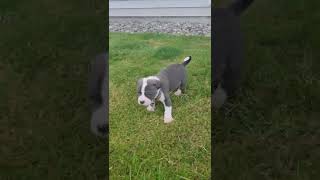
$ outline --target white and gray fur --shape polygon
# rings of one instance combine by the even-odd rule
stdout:
[[[169,92],[175,91],[175,95],[179,95],[185,92],[186,85],[187,81],[187,77],[186,66],[191,60],[191,56],[187,56],[181,64],[173,64],[163,69],[157,74],[153,76],[149,76],[138,80],[137,84],[138,104],[146,106],[148,111],[155,111],[155,100],[158,100],[162,102],[165,110],[164,115],[164,122],[169,123],[173,121],[172,112],[172,103],[169,94]]]
[[[91,131],[96,135],[102,137],[107,137],[109,130],[107,111],[107,67],[108,55],[106,52],[95,57],[90,64],[89,71],[89,80],[88,85],[89,97],[91,108]]]

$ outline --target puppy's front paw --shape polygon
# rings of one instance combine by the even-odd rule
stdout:
[[[167,116],[169,117],[164,117],[164,123],[167,123],[165,124],[170,123],[174,120],[172,117],[172,116]]]
[[[223,90],[225,89],[220,88],[216,89],[216,90],[213,95],[213,107],[217,109],[221,108],[224,104],[227,98],[227,95],[225,91]]]
[[[148,106],[147,109],[148,111],[153,112],[155,111],[155,107],[151,106]]]

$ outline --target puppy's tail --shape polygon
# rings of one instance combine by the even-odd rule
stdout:
[[[241,15],[241,13],[247,9],[254,0],[234,0],[234,2],[230,4],[228,8],[237,16]]]
[[[192,56],[189,56],[185,58],[182,64],[183,65],[185,66],[188,65],[192,58],[190,57]]]

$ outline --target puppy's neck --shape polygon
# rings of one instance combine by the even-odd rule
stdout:
[[[161,95],[161,92],[162,94],[160,87],[157,91],[157,93],[155,97],[155,99],[159,99]]]

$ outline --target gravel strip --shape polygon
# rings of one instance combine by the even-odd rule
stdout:
[[[130,21],[128,22],[109,22],[109,31],[112,32],[120,32],[135,33],[140,32],[165,33],[179,35],[199,35],[211,37],[211,24],[207,23],[184,22],[170,22],[156,21],[148,22],[134,21]]]

